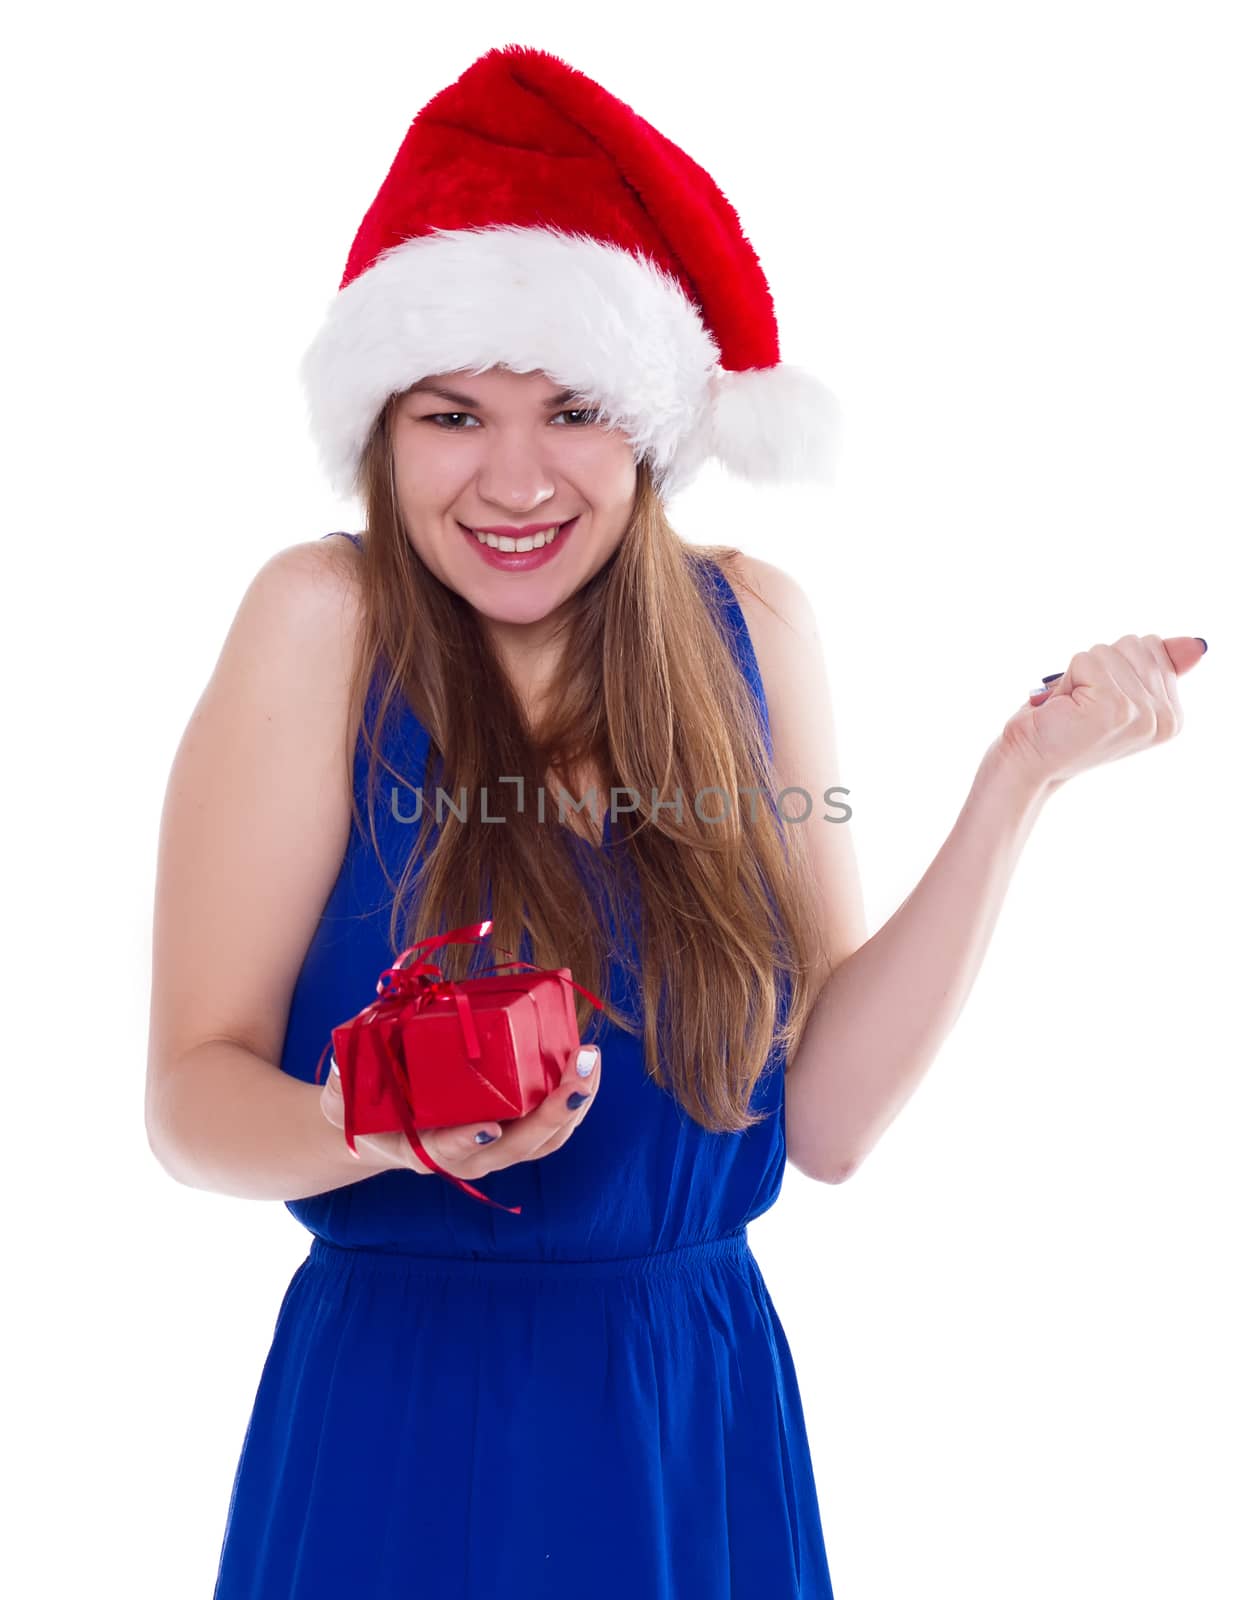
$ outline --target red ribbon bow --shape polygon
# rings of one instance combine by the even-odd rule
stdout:
[[[424,1010],[440,996],[449,994],[454,999],[460,1022],[467,1059],[475,1064],[482,1056],[469,996],[451,980],[444,978],[440,967],[420,956],[410,965],[404,965],[414,953],[453,943],[477,942],[488,936],[494,923],[489,919],[416,942],[401,953],[391,967],[384,970],[376,985],[378,998],[354,1019],[357,1026],[367,1025],[386,1009]],[[415,1125],[410,1082],[402,1066],[381,1049],[375,1051],[388,1093],[410,1145],[425,1164],[470,1195],[511,1214],[521,1214],[522,1208],[501,1205],[470,1184],[439,1166],[425,1150]],[[356,1154],[352,1110],[354,1091],[350,1064],[338,1066],[344,1097],[345,1136],[350,1149]],[[545,973],[551,970],[515,959],[481,970],[493,972],[512,967],[522,967]],[[591,1001],[598,1011],[603,1012],[603,1002],[572,979],[562,978]],[[328,1041],[317,1064],[314,1081],[318,1083],[324,1061],[332,1045]]]

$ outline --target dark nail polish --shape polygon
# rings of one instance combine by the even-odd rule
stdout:
[[[1197,638],[1197,642],[1201,642],[1203,649],[1203,654],[1207,649],[1208,647],[1205,639],[1199,636],[1193,636]]]
[[[1063,676],[1063,672],[1057,672],[1042,678],[1041,680],[1043,684],[1050,684]]]
[[[474,1142],[482,1145],[486,1145],[494,1141],[495,1136],[482,1129],[474,1137]]]
[[[581,1106],[589,1099],[589,1095],[579,1092],[574,1092],[568,1099],[566,1103],[568,1109],[573,1111]]]

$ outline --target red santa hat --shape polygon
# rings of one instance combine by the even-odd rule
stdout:
[[[576,391],[630,438],[637,459],[649,458],[655,485],[664,499],[683,488],[710,457],[746,480],[833,480],[841,414],[834,396],[814,376],[782,363],[770,287],[734,209],[708,173],[634,111],[576,69],[542,50],[512,45],[489,50],[418,112],[355,237],[338,292],[301,364],[312,432],[332,486],[343,496],[357,492],[357,469],[369,433],[388,398],[430,374],[503,368],[539,372]]]

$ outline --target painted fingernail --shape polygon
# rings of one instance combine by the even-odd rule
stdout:
[[[568,1109],[573,1111],[577,1109],[585,1103],[590,1097],[590,1096],[581,1092],[574,1092],[568,1099],[566,1103]]]
[[[1206,652],[1208,647],[1205,639],[1199,636],[1194,636],[1198,642],[1202,643],[1203,653]]]
[[[486,1131],[482,1130],[475,1134],[474,1138],[474,1142],[483,1145],[494,1142],[496,1136]]]
[[[1057,672],[1044,677],[1040,680],[1044,684],[1050,684],[1063,676],[1063,672]]]
[[[594,1068],[599,1054],[594,1047],[585,1047],[578,1052],[576,1063],[576,1071],[579,1076],[584,1077],[590,1075]]]

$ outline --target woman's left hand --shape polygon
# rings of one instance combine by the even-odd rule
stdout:
[[[1177,677],[1193,668],[1207,648],[1200,638],[1125,635],[1112,645],[1097,644],[1073,657],[1067,668],[1052,684],[1032,692],[1027,702],[1007,721],[997,746],[1030,780],[1052,788],[1084,769],[1108,762],[1176,736],[1183,723],[1176,683]]]

